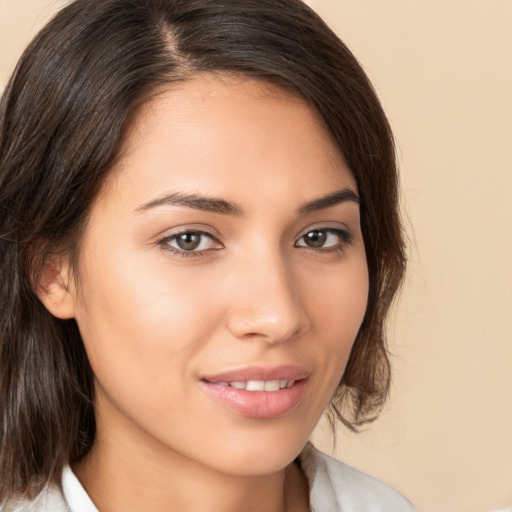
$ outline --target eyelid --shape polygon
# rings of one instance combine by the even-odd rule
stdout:
[[[301,238],[311,231],[322,231],[341,232],[349,234],[353,234],[353,230],[344,223],[336,222],[321,222],[310,225],[301,231],[297,239]]]
[[[157,242],[174,237],[182,234],[191,232],[204,234],[219,241],[221,236],[217,229],[208,224],[194,223],[189,224],[184,224],[165,229],[153,238]]]

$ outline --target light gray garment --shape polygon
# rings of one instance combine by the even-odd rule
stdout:
[[[300,463],[310,484],[310,502],[311,512],[414,512],[415,508],[398,492],[386,484],[318,451],[308,443],[300,456]],[[63,473],[61,486],[48,487],[34,502],[11,503],[4,507],[0,508],[0,512],[99,512],[70,468],[66,467]]]
[[[393,488],[379,480],[364,473],[340,461],[320,452],[308,443],[300,456],[301,465],[308,479],[310,487],[310,504],[311,512],[415,512],[415,507]]]

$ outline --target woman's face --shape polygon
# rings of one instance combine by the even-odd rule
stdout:
[[[299,98],[263,82],[203,76],[172,86],[147,104],[132,123],[120,158],[94,204],[81,247],[78,284],[75,288],[74,311],[95,376],[98,438],[94,451],[127,452],[133,460],[156,462],[187,460],[225,473],[251,475],[272,473],[288,465],[302,449],[339,383],[367,306],[368,278],[355,180],[312,109]]]

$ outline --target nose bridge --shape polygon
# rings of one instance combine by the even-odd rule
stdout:
[[[234,286],[239,292],[235,294],[237,303],[231,305],[231,310],[228,322],[229,329],[237,337],[258,337],[274,343],[285,341],[308,327],[309,323],[306,312],[302,305],[297,278],[293,269],[278,247],[273,247],[260,250],[244,258],[244,262],[238,269],[234,268]]]

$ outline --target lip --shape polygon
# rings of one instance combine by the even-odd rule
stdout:
[[[200,382],[204,390],[220,403],[236,413],[249,418],[266,419],[278,418],[291,412],[301,403],[308,385],[309,373],[305,369],[295,366],[287,365],[276,367],[250,367],[232,370],[204,377]],[[218,384],[222,382],[250,381],[249,380],[269,381],[274,380],[282,380],[295,381],[292,386],[276,391],[248,391],[244,389],[238,389]]]
[[[305,379],[309,376],[309,372],[303,368],[293,365],[281,365],[283,366],[271,367],[254,366],[236,369],[212,375],[203,376],[203,380],[211,383],[256,380],[270,381],[271,380],[295,380],[297,381]]]

